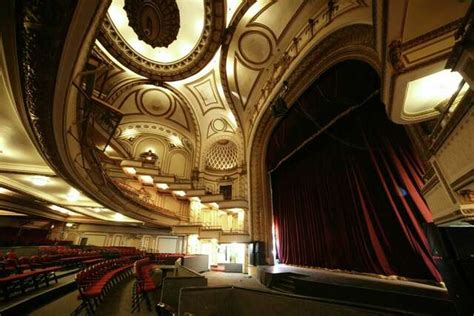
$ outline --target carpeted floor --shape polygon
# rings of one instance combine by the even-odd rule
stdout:
[[[54,301],[35,310],[29,315],[38,316],[45,316],[52,315],[63,316],[70,315],[81,302],[77,299],[77,291],[74,291],[58,299],[54,300]]]
[[[231,273],[210,271],[202,274],[208,279],[208,286],[235,286],[249,288],[264,290],[270,291],[269,289],[257,281],[257,279],[246,274],[238,273]]]
[[[130,277],[117,284],[111,292],[107,296],[97,309],[95,315],[100,316],[108,316],[112,315],[117,316],[132,315],[137,316],[156,315],[155,311],[148,311],[144,302],[142,302],[140,312],[131,313],[131,299],[132,287],[134,283],[134,278]],[[235,286],[265,290],[269,290],[265,286],[261,285],[256,279],[245,274],[239,273],[211,272],[206,272],[202,274],[208,279],[208,286]],[[77,290],[65,296],[35,310],[31,315],[34,316],[65,316],[69,315],[79,306],[80,302],[77,298]],[[159,302],[160,292],[158,291],[152,295],[151,299],[153,308]],[[81,315],[86,315],[85,310]]]

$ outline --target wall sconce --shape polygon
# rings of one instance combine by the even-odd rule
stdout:
[[[153,153],[151,149],[141,154],[140,153],[140,157],[143,163],[156,164],[154,163],[158,160],[158,156],[154,153]]]

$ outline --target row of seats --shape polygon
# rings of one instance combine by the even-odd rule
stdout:
[[[93,264],[103,260],[101,254],[97,252],[87,252],[75,256],[67,255],[43,255],[39,256],[35,255],[29,257],[23,256],[17,259],[16,256],[8,256],[5,258],[0,258],[0,277],[4,277],[14,273],[22,273],[27,270],[36,270],[34,269],[55,266],[59,266],[69,267]]]
[[[156,285],[152,277],[152,270],[155,263],[149,258],[151,257],[147,257],[140,260],[138,260],[134,263],[133,272],[135,276],[135,281],[134,286],[132,290],[132,313],[136,310],[140,311],[140,305],[143,300],[145,300],[148,310],[151,311],[151,303],[150,298],[148,294],[156,290]]]
[[[126,257],[107,260],[93,265],[77,273],[76,278],[76,282],[79,293],[78,299],[82,301],[78,309],[76,309],[75,314],[80,314],[83,309],[85,309],[89,315],[92,315],[97,307],[105,296],[114,285],[129,275],[135,259],[137,258],[132,256],[130,257]]]
[[[39,253],[43,254],[56,255],[80,255],[84,253],[90,252],[107,253],[114,253],[120,256],[129,256],[138,255],[142,252],[134,247],[121,247],[111,246],[103,247],[87,246],[84,248],[73,248],[65,246],[40,246],[38,249]]]
[[[121,256],[136,256],[141,255],[144,253],[143,252],[134,247],[104,247],[100,248],[102,251],[106,251],[110,253],[115,253]]]
[[[10,297],[15,294],[20,293],[24,294],[28,289],[33,288],[37,289],[40,285],[45,284],[43,285],[48,286],[50,281],[54,280],[57,284],[57,278],[55,272],[63,268],[62,266],[49,266],[51,267],[40,268],[34,269],[26,272],[22,272],[17,274],[13,274],[6,276],[0,278],[1,297],[6,300]]]

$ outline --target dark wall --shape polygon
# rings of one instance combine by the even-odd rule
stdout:
[[[36,245],[40,245],[44,244],[47,240],[48,232],[50,231],[43,229],[21,228],[17,227],[0,227],[0,247],[17,246]]]

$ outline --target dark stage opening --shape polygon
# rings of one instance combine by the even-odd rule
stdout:
[[[422,184],[423,164],[414,150],[403,126],[392,123],[388,118],[378,92],[380,84],[378,74],[368,65],[359,61],[345,61],[331,68],[315,81],[296,102],[274,130],[268,145],[267,166],[271,176],[274,221],[279,262],[283,263],[377,274],[402,276],[406,278],[440,281],[422,225],[432,221],[430,212],[420,192]],[[347,110],[347,115],[343,115],[332,124],[333,120]]]

